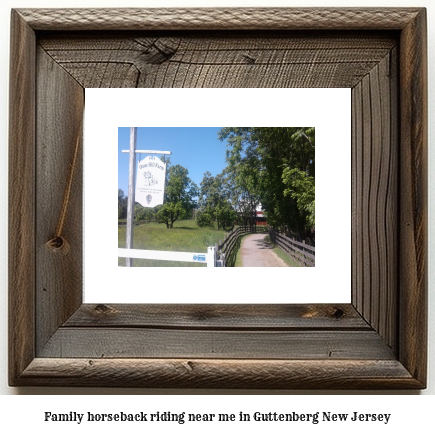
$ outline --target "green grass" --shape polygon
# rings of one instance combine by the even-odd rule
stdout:
[[[220,240],[224,239],[225,231],[198,227],[195,220],[183,220],[174,222],[174,227],[171,229],[167,229],[165,224],[151,223],[135,226],[133,232],[133,248],[138,249],[185,252],[206,253],[208,246],[213,246]],[[183,267],[206,266],[206,264],[183,262],[149,260],[133,259],[133,266],[146,267]],[[126,248],[126,226],[118,226],[118,248]],[[125,266],[125,258],[118,258],[118,265]]]
[[[237,251],[235,263],[234,267],[243,267],[242,262],[241,252],[241,248],[240,247]],[[251,233],[247,233],[239,237],[240,246],[241,246],[244,238],[250,235],[252,235]]]
[[[275,247],[271,250],[280,258],[290,267],[298,267],[302,266],[287,253],[277,245],[273,243],[270,239],[269,235],[268,234],[265,238],[265,242],[267,242],[273,245]]]

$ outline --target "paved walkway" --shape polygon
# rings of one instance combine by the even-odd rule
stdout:
[[[243,267],[288,267],[288,265],[271,250],[274,247],[269,243],[265,242],[264,237],[268,234],[253,234],[246,237],[242,240],[241,253]]]

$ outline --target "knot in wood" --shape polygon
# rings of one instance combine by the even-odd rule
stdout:
[[[337,319],[341,319],[344,315],[344,311],[341,309],[335,309],[333,314],[332,316]]]
[[[254,64],[256,62],[256,58],[255,58],[250,55],[246,53],[244,53],[243,56],[245,58],[246,62],[250,64]]]
[[[49,240],[45,243],[45,247],[50,251],[54,253],[63,253],[61,254],[66,255],[68,254],[70,250],[70,246],[66,239],[64,237],[60,236],[55,236]]]
[[[153,41],[148,44],[143,52],[145,62],[151,64],[159,65],[171,59],[176,52],[177,48],[171,45],[170,41],[165,41],[158,39]]]
[[[95,307],[94,311],[95,313],[100,314],[106,314],[115,312],[115,309],[112,308],[104,304],[99,304]]]

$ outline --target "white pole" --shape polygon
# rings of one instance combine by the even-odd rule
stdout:
[[[128,197],[127,212],[127,224],[126,247],[128,249],[133,249],[133,231],[134,215],[135,193],[135,182],[136,160],[136,154],[137,128],[132,126],[130,129],[129,172]],[[126,258],[126,267],[132,267],[132,258]]]

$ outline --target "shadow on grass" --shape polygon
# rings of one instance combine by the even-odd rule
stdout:
[[[183,227],[176,227],[172,229],[176,229],[191,230],[195,230],[195,231],[199,229],[197,228],[187,227],[181,226]]]

